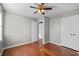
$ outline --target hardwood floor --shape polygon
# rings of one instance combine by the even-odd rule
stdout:
[[[77,51],[72,50],[65,47],[59,46],[51,43],[47,43],[45,46],[45,48],[50,52],[47,52],[51,55],[58,56],[79,56],[79,53],[78,55]]]
[[[77,52],[73,50],[63,47],[50,43],[44,44],[46,45],[40,44],[38,43],[40,42],[35,42],[33,43],[27,44],[19,46],[12,48],[11,48],[4,50],[3,54],[1,55],[4,56],[79,56],[79,54],[77,54]]]

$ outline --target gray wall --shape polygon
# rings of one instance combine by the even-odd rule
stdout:
[[[75,15],[73,16],[65,17],[61,19],[61,44],[64,46],[74,49],[79,51],[79,15]]]
[[[50,41],[56,43],[60,43],[60,34],[61,36],[60,29],[60,19],[58,18],[51,18],[49,22],[49,26],[50,36]]]
[[[44,41],[46,44],[49,40],[49,18],[45,17],[44,18]]]
[[[33,20],[33,19],[23,16],[11,13],[7,12],[5,12],[4,23],[4,42],[5,46],[3,47],[8,47],[12,46],[23,43],[31,42],[31,20]]]
[[[2,25],[3,21],[3,15],[2,17],[3,13],[3,12],[1,4],[0,5],[0,51],[3,47],[3,36],[2,38],[3,33],[2,35],[3,29],[3,23]]]
[[[53,42],[57,44],[60,44],[61,42],[61,19],[65,17],[73,16],[74,15],[78,15],[79,14],[79,10],[75,10],[73,11],[64,13],[64,14],[57,15],[52,17],[52,18],[49,19],[49,34],[50,38],[49,36],[49,41]]]

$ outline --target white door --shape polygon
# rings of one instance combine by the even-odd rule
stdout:
[[[31,24],[31,42],[35,42],[38,41],[38,23],[34,21],[32,21]]]
[[[74,49],[79,51],[79,15],[74,15],[76,16],[67,17],[62,19],[61,22],[61,44],[64,46]]]

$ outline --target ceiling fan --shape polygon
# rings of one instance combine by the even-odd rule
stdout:
[[[32,14],[36,14],[38,12],[44,15],[45,14],[45,10],[52,10],[52,7],[47,7],[46,8],[45,3],[40,3],[42,4],[38,4],[37,7],[31,6],[29,7],[31,8],[38,9]]]

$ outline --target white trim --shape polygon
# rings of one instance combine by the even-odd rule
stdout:
[[[15,45],[8,47],[3,48],[3,49],[7,49],[15,47],[22,45],[32,43],[30,42],[26,42],[24,43],[23,43]]]
[[[47,42],[49,42],[57,45],[62,46],[61,44],[50,41]]]
[[[27,42],[15,45],[8,47],[3,48],[3,49],[7,49],[15,47],[26,44],[33,43],[37,41],[32,41],[34,42]]]
[[[37,41],[32,41],[34,42],[27,42],[15,45],[8,47],[3,48],[0,54],[0,56],[1,56],[5,48],[6,49],[13,48],[19,46],[26,44],[33,43]]]
[[[39,41],[37,40],[33,41],[29,42],[32,43]]]
[[[1,57],[4,50],[5,49],[3,49],[2,48],[0,55]]]
[[[49,41],[45,42],[42,44],[47,44]]]

